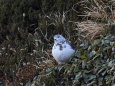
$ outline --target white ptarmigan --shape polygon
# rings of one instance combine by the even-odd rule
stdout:
[[[54,44],[52,50],[52,54],[55,59],[56,60],[58,64],[65,64],[71,57],[71,56],[75,51],[72,47],[69,41],[64,38],[63,36],[58,34],[59,35],[55,35],[54,38]]]

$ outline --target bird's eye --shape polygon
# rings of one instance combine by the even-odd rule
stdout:
[[[56,37],[59,38],[61,36]]]

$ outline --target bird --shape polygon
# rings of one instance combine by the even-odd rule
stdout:
[[[55,35],[54,36],[54,44],[52,48],[52,55],[56,61],[59,65],[64,64],[65,64],[70,60],[72,55],[74,54],[75,50],[76,49],[72,48],[70,41],[66,39],[66,38],[59,34]]]

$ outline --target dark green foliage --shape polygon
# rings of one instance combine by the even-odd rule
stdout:
[[[87,49],[84,50],[83,46],[76,51],[75,56],[73,56],[72,63],[73,64],[69,64],[61,66],[56,66],[51,68],[47,68],[46,71],[45,75],[43,74],[38,75],[37,78],[38,79],[34,79],[33,84],[36,84],[36,86],[42,85],[44,84],[46,86],[52,86],[56,85],[63,86],[79,86],[84,85],[91,86],[93,85],[98,86],[103,85],[107,86],[112,84],[113,83],[114,83],[114,64],[114,59],[115,57],[113,49],[115,45],[114,38],[115,40],[115,36],[108,36],[101,40],[102,39],[100,39],[93,41],[91,44],[87,45]],[[78,56],[78,52],[79,50],[81,54],[79,55]],[[84,58],[81,57],[85,55],[87,56]],[[50,82],[52,83],[47,83]],[[87,53],[84,53],[85,52]]]

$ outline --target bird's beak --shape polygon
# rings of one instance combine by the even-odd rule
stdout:
[[[57,41],[55,38],[54,41]]]

